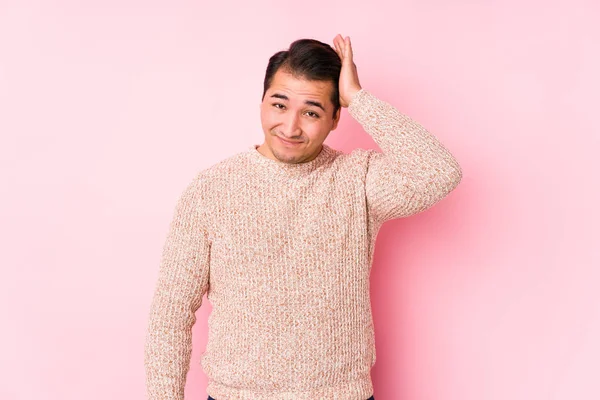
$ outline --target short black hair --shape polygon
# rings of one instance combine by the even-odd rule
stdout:
[[[334,106],[333,117],[340,107],[339,94],[339,80],[341,68],[341,59],[332,47],[327,44],[314,39],[300,39],[292,42],[288,50],[278,52],[270,57],[264,80],[264,88],[262,96],[263,101],[265,95],[271,84],[274,76],[277,71],[282,68],[296,77],[308,80],[323,81],[328,81],[332,82],[333,89],[331,95],[331,101]]]

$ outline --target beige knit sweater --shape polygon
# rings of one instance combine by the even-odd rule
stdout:
[[[209,379],[207,391],[216,400],[244,399],[332,399],[365,400],[374,393],[370,373],[376,358],[369,288],[369,278],[375,241],[380,225],[387,220],[413,215],[434,205],[457,186],[462,176],[460,165],[444,146],[423,127],[387,103],[363,89],[353,97],[348,110],[384,152],[357,149],[345,154],[326,145],[314,160],[299,164],[288,164],[270,159],[258,152],[255,145],[200,172],[183,192],[177,204],[163,251],[157,284],[151,307],[145,349],[147,397],[153,400],[183,399],[192,346],[191,329],[205,293],[213,308],[208,320],[208,342],[200,362]]]

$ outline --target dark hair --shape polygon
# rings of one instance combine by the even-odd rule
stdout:
[[[334,106],[333,115],[337,112],[340,107],[339,94],[339,80],[341,68],[341,60],[333,48],[327,44],[313,39],[300,39],[293,42],[290,46],[288,50],[275,53],[270,59],[267,67],[264,82],[263,99],[272,82],[274,75],[280,68],[296,77],[308,80],[325,81],[330,81],[333,85],[333,89],[331,95],[331,101]]]

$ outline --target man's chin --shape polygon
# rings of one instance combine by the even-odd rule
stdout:
[[[274,152],[273,155],[281,162],[291,164],[296,164],[302,162],[302,157],[288,155],[277,152]]]

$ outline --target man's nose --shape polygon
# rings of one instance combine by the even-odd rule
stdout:
[[[282,124],[282,128],[281,132],[287,137],[294,137],[300,133],[299,118],[298,114],[292,113],[288,113],[285,118]]]

